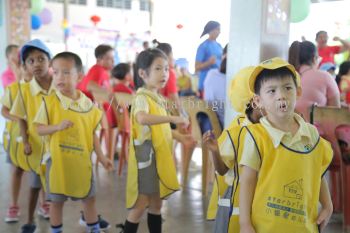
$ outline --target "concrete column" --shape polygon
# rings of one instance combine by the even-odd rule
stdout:
[[[228,59],[227,70],[227,94],[234,74],[241,68],[251,65],[255,65],[266,59],[278,56],[287,59],[288,51],[289,27],[290,0],[231,0],[230,38],[229,39]],[[228,96],[226,100],[225,121],[225,126],[228,126],[237,113],[232,108]]]

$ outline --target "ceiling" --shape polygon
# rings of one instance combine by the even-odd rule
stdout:
[[[339,1],[346,1],[344,0],[311,0],[312,3],[317,3],[326,2]]]

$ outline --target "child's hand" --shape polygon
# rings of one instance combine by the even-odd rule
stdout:
[[[208,61],[210,65],[217,63],[216,62],[216,57],[215,56],[211,56]]]
[[[104,156],[103,155],[100,159],[100,161],[105,169],[109,171],[113,170],[114,168],[113,162]]]
[[[181,134],[181,138],[180,141],[185,147],[189,148],[193,148],[197,145],[197,141],[195,140],[191,134]]]
[[[336,36],[332,39],[335,41],[340,41],[341,39],[337,36]]]
[[[71,121],[67,120],[64,120],[59,124],[57,126],[58,131],[61,131],[73,126],[73,123]]]
[[[317,224],[320,225],[320,231],[322,232],[323,230],[327,225],[333,212],[333,209],[331,208],[322,208],[318,216],[317,220]]]
[[[24,147],[24,154],[27,155],[31,155],[32,151],[32,150],[31,146],[29,142],[25,142],[23,143]]]
[[[207,131],[203,136],[203,139],[202,139],[204,143],[208,148],[210,150],[215,153],[216,151],[218,154],[219,150],[218,143],[214,136],[213,131],[209,131],[211,130]]]
[[[180,116],[173,116],[172,119],[172,123],[176,124],[180,124],[185,128],[187,128],[189,124],[189,122],[188,118],[187,118]]]
[[[255,233],[255,230],[252,225],[241,225],[240,229],[240,233]]]

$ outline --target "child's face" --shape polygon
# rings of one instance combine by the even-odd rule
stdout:
[[[147,88],[150,89],[154,90],[158,90],[164,87],[166,84],[168,80],[169,76],[169,68],[168,61],[161,57],[159,57],[154,60],[152,64],[147,71],[145,70],[140,69],[139,72],[140,75],[144,81]]]
[[[111,50],[109,51],[101,58],[102,64],[102,65],[105,69],[110,70],[113,68],[114,64],[114,52],[115,51]]]
[[[29,73],[27,74],[31,74],[36,78],[43,78],[48,77],[49,65],[49,60],[46,54],[45,53],[38,50],[33,50],[26,59],[24,64],[27,72]]]
[[[17,65],[20,63],[19,56],[19,48],[12,48],[10,54],[9,52],[8,58],[9,62],[10,62]]]
[[[53,75],[53,80],[55,88],[62,93],[70,95],[72,93],[73,93],[76,88],[76,86],[82,75],[81,73],[77,71],[74,61],[69,59],[57,58],[59,59],[55,59],[52,63]]]
[[[263,109],[264,113],[268,118],[273,119],[285,119],[289,117],[293,116],[297,97],[302,93],[300,88],[297,89],[291,76],[286,76],[288,77],[280,78],[270,79],[262,83],[260,91],[260,94],[255,97],[255,101],[259,108]]]

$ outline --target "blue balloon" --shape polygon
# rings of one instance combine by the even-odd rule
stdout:
[[[38,30],[41,26],[42,23],[40,17],[36,15],[31,15],[31,28],[34,30]]]

